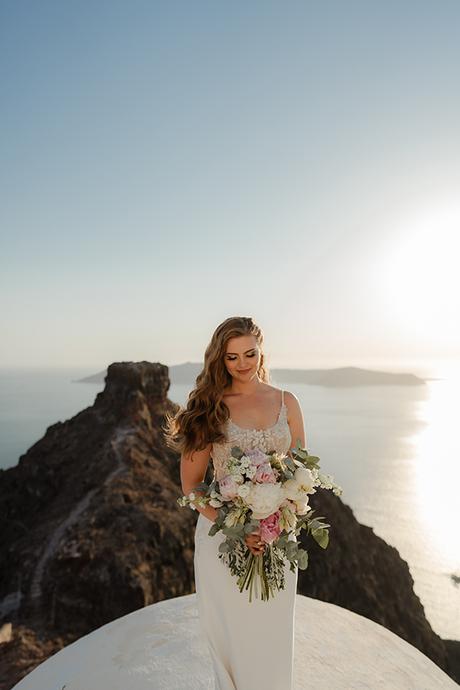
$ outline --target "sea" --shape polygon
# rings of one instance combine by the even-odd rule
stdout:
[[[322,472],[330,473],[343,490],[342,501],[351,507],[358,521],[373,528],[374,532],[396,548],[407,563],[414,582],[414,590],[420,599],[433,630],[443,638],[460,640],[460,439],[458,418],[460,382],[460,363],[431,370],[423,386],[388,385],[348,387],[329,387],[301,384],[279,384],[272,378],[272,384],[293,392],[299,399],[304,417],[307,447],[310,454],[320,456]],[[98,369],[69,368],[65,369],[0,369],[0,468],[6,469],[17,464],[19,457],[44,435],[47,427],[59,421],[64,421],[90,405],[105,384],[78,383],[78,379],[94,374]],[[168,393],[170,399],[184,406],[192,386],[172,385]],[[416,373],[406,366],[405,373]]]

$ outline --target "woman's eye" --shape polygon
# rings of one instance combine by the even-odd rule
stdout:
[[[227,357],[228,361],[233,361],[237,358],[235,357]],[[255,353],[253,353],[251,354],[246,356],[251,358],[255,356]]]

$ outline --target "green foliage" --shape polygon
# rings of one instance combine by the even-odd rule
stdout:
[[[286,555],[289,560],[293,560],[297,555],[298,549],[298,545],[296,541],[289,540],[286,545],[285,550]]]
[[[285,549],[289,540],[288,539],[288,535],[283,529],[283,531],[279,536],[276,542],[277,546],[280,548]]]
[[[200,484],[196,485],[193,489],[193,491],[203,491],[207,492],[210,490],[210,486],[205,482],[201,482]]]
[[[232,549],[232,546],[227,541],[223,541],[219,546],[219,547],[218,551],[222,553],[230,553]]]
[[[247,535],[255,531],[258,527],[260,523],[260,520],[250,519],[244,526],[244,531]]]
[[[288,456],[286,456],[285,461],[285,463],[287,467],[291,472],[291,474],[295,472],[296,466],[292,458]]]
[[[208,533],[209,536],[213,536],[220,530],[220,526],[216,523],[218,522],[216,520],[211,526]]]
[[[244,525],[245,524],[239,523],[235,525],[230,527],[224,525],[222,528],[222,532],[227,536],[235,538],[236,537],[243,537],[244,535]]]
[[[323,549],[327,548],[329,541],[329,534],[327,529],[320,528],[312,531],[312,536],[315,540]]]
[[[304,570],[306,570],[308,566],[308,553],[306,550],[302,549],[299,548],[298,553],[297,561],[299,569]]]

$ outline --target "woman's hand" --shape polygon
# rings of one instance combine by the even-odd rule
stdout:
[[[261,540],[259,532],[254,532],[245,536],[245,542],[252,554],[256,556],[262,554],[265,548],[265,543]]]

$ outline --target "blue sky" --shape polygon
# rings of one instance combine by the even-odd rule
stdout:
[[[460,234],[460,117],[458,33],[460,6],[457,2],[235,2],[132,2],[2,2],[0,10],[0,71],[2,84],[0,197],[1,241],[1,304],[6,332],[0,347],[2,366],[106,366],[112,361],[146,359],[171,364],[200,359],[215,326],[230,315],[251,315],[263,328],[271,366],[303,366],[405,362],[426,359],[460,359],[460,328],[456,318],[460,285],[453,259]]]

